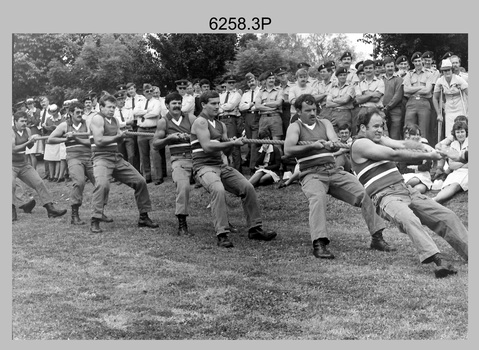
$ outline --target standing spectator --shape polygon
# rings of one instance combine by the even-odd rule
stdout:
[[[296,115],[296,110],[294,106],[295,101],[300,95],[305,94],[311,94],[316,97],[318,96],[317,90],[313,86],[313,85],[308,83],[308,79],[309,75],[307,70],[303,68],[299,68],[295,74],[297,81],[296,85],[291,87],[289,90],[289,96],[288,94],[289,102],[291,105],[291,114],[293,117],[295,113]]]
[[[347,72],[346,83],[353,85],[357,80],[356,69],[351,67],[352,62],[353,60],[351,52],[347,51],[345,51],[340,58],[340,67],[345,68]]]
[[[408,72],[405,76],[403,81],[404,91],[404,95],[408,97],[408,101],[406,105],[405,122],[404,120],[405,125],[410,124],[418,124],[421,130],[421,135],[429,135],[429,131],[431,112],[431,107],[430,100],[432,96],[433,81],[434,75],[430,72],[424,69],[420,52],[416,52],[412,55],[411,60],[415,66],[414,70]]]
[[[331,112],[330,116],[324,118],[329,120],[333,126],[333,127],[337,132],[338,125],[347,123],[351,125],[352,123],[352,116],[351,111],[353,108],[353,100],[355,96],[354,86],[346,82],[348,73],[346,68],[341,67],[336,70],[335,74],[338,80],[337,84],[333,85],[327,97],[326,107],[331,108]]]
[[[218,116],[219,120],[223,122],[226,126],[228,138],[241,137],[244,129],[244,121],[238,108],[241,100],[241,95],[235,88],[236,79],[232,75],[225,77],[224,81],[226,82],[226,90],[220,96],[220,112]],[[241,163],[242,163],[240,147],[234,146],[232,150],[231,158],[229,164],[235,169],[241,172]]]
[[[275,87],[275,75],[271,70],[265,73],[266,86],[257,94],[255,101],[255,109],[260,112],[259,129],[259,134],[263,130],[269,130],[274,140],[281,140],[283,136],[283,125],[280,112],[282,108],[283,99],[281,89]]]
[[[41,135],[41,114],[39,109],[35,107],[35,102],[33,98],[28,98],[26,101],[28,117],[27,123],[27,127],[30,129],[31,135]],[[39,141],[35,142],[31,148],[26,147],[26,153],[29,162],[36,171],[37,165],[37,156],[43,153],[43,142]]]
[[[467,83],[468,81],[468,74],[461,70],[461,61],[459,56],[455,55],[451,55],[449,58],[451,62],[453,70],[453,73],[464,79]]]
[[[92,99],[92,95],[90,94],[88,95],[86,95],[83,99],[84,110],[83,121],[84,119],[88,128],[89,126],[92,116],[97,113],[93,108]]]
[[[322,64],[318,67],[318,72],[320,81],[317,86],[317,92],[318,94],[317,99],[320,110],[319,117],[324,118],[330,119],[332,108],[327,106],[327,97],[330,92],[333,85],[331,78],[333,74],[333,66],[335,62],[332,61]]]
[[[40,103],[42,108],[41,113],[40,129],[43,136],[47,136],[47,132],[43,127],[44,122],[51,116],[48,112],[49,107],[50,105],[49,100],[46,96],[42,96],[41,98],[40,96]],[[49,169],[50,168],[47,159],[46,161],[43,156],[44,164],[44,175],[41,179],[49,179],[54,176],[54,174],[50,174]],[[43,154],[45,150],[46,140],[40,140],[36,142],[41,142],[43,146],[38,146],[43,149]]]
[[[443,74],[436,82],[434,89],[433,102],[439,121],[445,121],[445,135],[450,135],[454,121],[454,119],[459,115],[467,115],[468,111],[468,84],[460,75],[453,74],[452,69],[452,63],[448,58],[442,61],[440,69]],[[440,107],[441,101],[445,101],[443,106],[445,118]]]
[[[130,125],[131,129],[130,131],[137,132],[138,130],[138,123],[137,119],[134,115],[134,111],[137,105],[141,103],[145,103],[145,97],[142,95],[137,93],[135,84],[131,82],[127,84],[126,83],[127,97],[125,101],[124,109],[129,110],[133,117],[133,121]],[[135,156],[129,161],[135,168],[138,172],[142,173],[142,167],[140,163],[140,158],[138,142],[138,135],[130,135],[126,137],[127,147],[134,148]]]
[[[195,104],[194,115],[197,116],[201,113],[202,109],[200,101],[200,95],[205,92],[210,90],[211,86],[211,84],[209,80],[207,79],[201,79],[199,82],[199,84],[200,90],[198,94],[195,98]]]
[[[61,157],[60,153],[61,149],[61,144],[49,144],[47,141],[45,148],[44,159],[48,161],[49,171],[50,177],[48,181],[59,182],[60,177],[60,161]],[[45,131],[44,134],[48,137],[52,132],[58,125],[64,121],[60,115],[58,106],[55,104],[50,105],[48,110],[50,117],[46,120],[42,126]]]
[[[394,139],[399,140],[401,139],[401,133],[403,122],[402,104],[403,94],[403,80],[399,75],[395,73],[395,61],[390,57],[386,57],[384,61],[386,72],[383,76],[384,90],[383,103],[384,107],[383,111],[385,114],[388,125],[389,136]]]
[[[187,94],[187,89],[189,85],[190,84],[188,80],[184,79],[180,79],[175,81],[177,91],[181,95],[183,99],[182,112],[188,115],[194,115],[195,101],[195,97],[194,99],[193,95]]]
[[[291,113],[291,106],[289,102],[289,91],[293,85],[289,82],[288,75],[289,77],[288,67],[283,66],[275,69],[274,72],[276,76],[280,83],[280,88],[282,89],[283,101],[282,105],[281,116],[283,123],[283,134],[286,134],[286,130],[290,123]]]
[[[137,120],[138,132],[145,133],[155,133],[161,108],[159,100],[153,97],[153,89],[150,83],[145,83],[143,86],[143,92],[145,97],[145,101],[140,101],[136,106],[133,112],[134,115]],[[161,161],[160,154],[152,147],[153,137],[143,136],[139,135],[138,138],[138,144],[140,155],[140,162],[143,175],[147,183],[154,182],[155,185],[160,185],[163,181],[163,172],[161,166]]]

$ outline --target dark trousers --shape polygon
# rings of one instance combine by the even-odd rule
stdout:
[[[220,119],[226,126],[227,130],[227,134],[228,138],[236,137],[240,137],[244,129],[244,122],[242,116],[221,116]],[[230,165],[235,169],[241,172],[241,151],[239,146],[234,146],[232,152],[232,160]]]
[[[260,115],[256,113],[244,113],[244,119],[245,123],[244,126],[245,130],[245,134],[248,139],[258,139],[259,121]],[[256,161],[258,157],[258,150],[260,146],[259,144],[248,144],[248,154],[247,158],[249,161],[249,169],[254,169],[255,167]]]

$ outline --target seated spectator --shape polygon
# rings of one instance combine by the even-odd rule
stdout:
[[[349,147],[347,148],[341,148],[337,151],[332,154],[335,156],[335,161],[337,166],[343,168],[346,172],[351,172],[351,164],[350,151]],[[338,130],[337,134],[339,138],[340,142],[349,146],[352,144],[352,139],[351,134],[352,136],[351,124],[345,123],[338,126]]]
[[[448,162],[448,168],[445,173],[449,173],[446,178],[439,193],[433,198],[437,202],[441,203],[453,197],[458,192],[462,190],[467,192],[468,188],[468,163],[459,162],[449,159]],[[468,149],[468,125],[464,122],[459,121],[454,123],[453,127],[451,132],[455,140],[452,142],[450,147],[460,152],[464,151]]]
[[[255,166],[256,172],[250,177],[249,182],[255,187],[268,185],[280,181],[279,172],[281,164],[281,153],[280,148],[271,144],[263,144],[257,153],[260,153],[256,162]],[[259,136],[260,139],[271,139],[271,135],[267,132],[262,132]]]
[[[432,164],[432,160],[423,160],[415,162],[401,162],[397,164],[397,166],[404,179],[405,183],[423,194],[432,187],[432,182],[430,172]],[[421,137],[421,130],[417,124],[409,124],[404,127],[403,132],[404,140],[411,140],[428,144],[427,139]]]

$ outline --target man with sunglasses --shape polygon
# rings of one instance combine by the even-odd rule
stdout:
[[[194,95],[187,94],[187,89],[189,84],[190,84],[188,80],[184,79],[180,79],[175,81],[177,91],[181,95],[183,100],[182,104],[182,108],[181,110],[184,114],[194,116],[195,100],[196,99],[192,96]]]
[[[78,102],[73,102],[68,109],[68,119],[57,126],[48,139],[48,143],[53,144],[65,143],[66,148],[68,169],[72,182],[71,195],[70,193],[72,215],[71,220],[71,224],[76,225],[83,225],[86,223],[79,218],[79,207],[82,205],[83,193],[87,177],[95,186],[95,179],[93,175],[93,165],[91,159],[91,146],[88,136],[76,136],[77,133],[88,133],[89,129],[82,117],[84,113],[84,107],[82,103]],[[102,221],[112,222],[112,220],[103,215]]]
[[[160,101],[153,96],[153,88],[151,84],[145,83],[143,86],[143,92],[146,99],[137,104],[133,112],[136,119],[137,117],[138,132],[145,133],[154,133],[156,130],[158,120],[160,117],[161,105]],[[161,158],[159,154],[152,146],[153,138],[146,136],[138,136],[138,144],[140,156],[140,162],[143,175],[147,183],[151,183],[152,181],[157,185],[163,184],[163,172],[161,166]]]
[[[218,117],[226,126],[228,138],[241,137],[244,127],[244,121],[238,108],[241,100],[241,95],[235,88],[236,81],[234,76],[230,75],[224,78],[224,83],[226,83],[226,88],[224,92],[220,94],[220,108]],[[232,150],[230,165],[241,173],[241,154],[240,147],[234,146]]]

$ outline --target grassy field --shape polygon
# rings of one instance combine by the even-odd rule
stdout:
[[[148,185],[154,209],[149,216],[160,223],[160,229],[145,229],[136,227],[138,216],[132,190],[124,185],[112,184],[107,214],[115,220],[111,224],[102,223],[103,234],[90,234],[88,226],[70,226],[69,183],[47,185],[54,195],[57,207],[69,209],[68,214],[61,218],[48,219],[44,208],[36,207],[31,215],[19,211],[19,221],[12,224],[12,282],[12,339],[342,339],[468,339],[468,267],[445,241],[431,233],[443,253],[452,259],[458,269],[458,274],[444,279],[435,279],[430,265],[420,265],[415,250],[408,237],[389,225],[384,238],[399,250],[390,254],[369,250],[370,238],[360,210],[331,198],[328,204],[328,224],[334,261],[313,258],[308,228],[308,209],[306,199],[296,184],[281,190],[271,187],[257,189],[266,228],[277,230],[278,238],[270,242],[249,241],[239,198],[228,197],[230,220],[241,232],[230,236],[235,248],[223,249],[217,247],[208,204],[208,196],[202,188],[192,190],[191,211],[188,224],[195,237],[176,237],[177,222],[174,212],[174,185],[169,176],[161,186]],[[457,213],[467,226],[467,194],[462,193],[445,204]],[[85,190],[85,204],[80,210],[81,218],[89,222],[92,185],[88,184]]]

